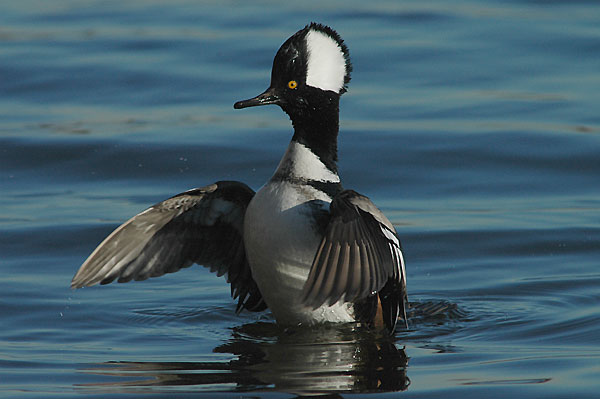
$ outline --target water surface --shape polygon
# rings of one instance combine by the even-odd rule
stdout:
[[[0,397],[290,397],[323,393],[352,397],[437,397],[596,398],[600,371],[600,116],[600,6],[592,1],[343,2],[316,3],[157,1],[106,2],[24,1],[3,4],[0,16],[0,321]],[[289,120],[277,107],[235,111],[231,104],[261,92],[268,84],[272,59],[280,43],[311,20],[330,24],[346,39],[355,68],[349,91],[341,100],[340,171],[345,185],[371,197],[396,226],[406,252],[411,319],[408,330],[399,330],[391,340],[352,326],[310,329],[277,327],[269,313],[236,315],[226,282],[199,266],[144,282],[69,290],[70,278],[96,245],[120,223],[150,205],[182,191],[224,179],[242,180],[257,190],[272,173],[292,134]]]

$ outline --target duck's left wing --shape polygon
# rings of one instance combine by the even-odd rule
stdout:
[[[330,206],[330,220],[316,254],[307,280],[303,288],[303,302],[308,306],[316,308],[324,304],[332,305],[340,300],[354,302],[378,294],[382,307],[384,321],[388,328],[393,332],[399,315],[406,321],[405,308],[407,299],[406,290],[406,276],[404,260],[400,241],[393,226],[378,208],[367,198],[352,190],[345,190],[335,196]]]
[[[227,276],[233,298],[238,298],[238,312],[242,308],[259,311],[267,307],[252,276],[246,256],[243,239],[243,226],[245,211],[255,192],[243,183],[231,181],[221,181],[205,187],[187,191],[159,203],[138,214],[117,228],[100,244],[82,265],[71,282],[71,288],[110,283],[116,279],[120,282],[145,279],[177,271],[196,263],[209,267],[212,272]]]

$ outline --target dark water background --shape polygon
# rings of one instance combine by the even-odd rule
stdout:
[[[0,396],[9,398],[52,397],[289,397],[320,392],[352,397],[598,398],[600,381],[600,4],[595,1],[334,1],[330,2],[152,1],[20,1],[0,5]],[[70,279],[88,254],[118,224],[152,204],[184,190],[222,179],[242,180],[256,189],[271,175],[292,134],[288,119],[277,107],[234,111],[232,102],[257,94],[267,87],[274,52],[287,37],[313,19],[331,25],[344,37],[351,51],[355,73],[341,104],[340,169],[345,186],[369,195],[387,214],[402,237],[408,265],[409,299],[414,304],[409,331],[398,330],[393,342],[348,328],[281,330],[267,313],[235,315],[227,284],[199,266],[146,282],[69,290]]]

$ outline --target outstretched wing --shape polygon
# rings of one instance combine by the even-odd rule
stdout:
[[[266,305],[252,276],[245,252],[243,238],[243,222],[246,209],[255,192],[243,183],[230,181],[221,181],[205,187],[189,190],[159,203],[138,214],[117,228],[98,246],[78,270],[71,283],[72,289],[97,284],[107,284],[118,278],[118,282],[141,280],[174,272],[197,263],[208,267],[219,276],[227,274],[227,280],[231,285],[232,298],[238,298],[238,312],[243,308],[254,311],[264,310]]]
[[[405,266],[400,241],[393,226],[378,208],[366,197],[359,194],[352,190],[345,190],[334,197],[330,207],[330,220],[316,254],[307,280],[303,288],[303,301],[306,305],[316,308],[324,304],[332,305],[340,300],[355,302],[377,294],[382,306],[384,323],[393,332],[399,314],[406,321],[405,307],[407,303]]]

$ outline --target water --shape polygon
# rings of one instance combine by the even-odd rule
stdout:
[[[290,397],[322,393],[352,397],[437,397],[590,398],[598,396],[600,365],[600,117],[600,5],[594,1],[537,1],[379,2],[339,1],[319,3],[156,1],[107,2],[62,0],[3,2],[0,23],[0,396],[13,398],[54,397]],[[340,167],[345,186],[369,195],[395,224],[405,246],[411,308],[410,328],[389,340],[349,327],[281,330],[267,313],[237,315],[225,282],[199,267],[144,282],[70,290],[69,281],[86,256],[118,224],[152,204],[184,190],[222,179],[242,180],[256,189],[271,175],[291,135],[287,117],[276,107],[233,111],[232,102],[260,93],[267,86],[273,54],[287,37],[313,19],[331,25],[344,37],[351,51],[355,73],[341,104]]]

